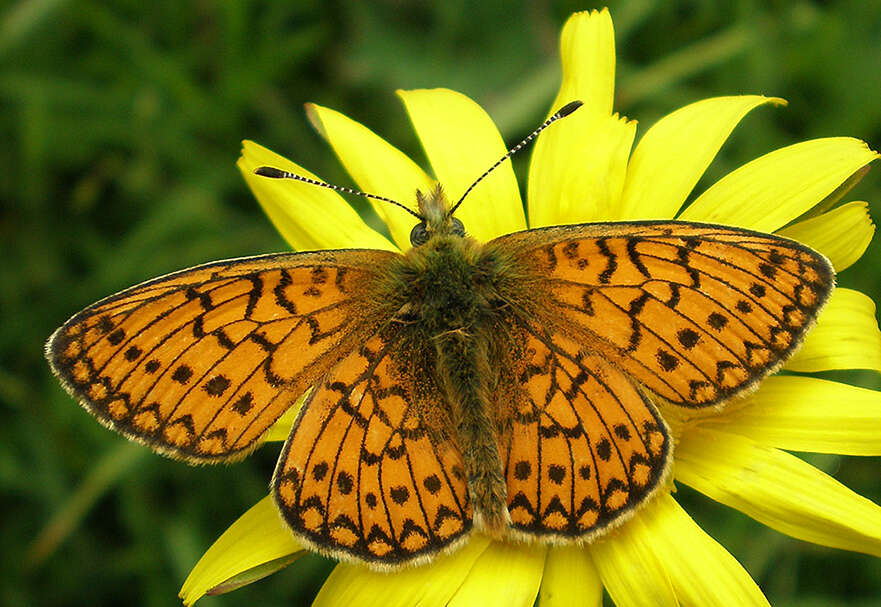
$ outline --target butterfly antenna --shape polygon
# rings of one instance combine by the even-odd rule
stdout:
[[[262,166],[255,169],[254,173],[261,176],[276,179],[290,179],[330,189],[338,192],[350,194],[390,203],[398,206],[417,218],[423,222],[423,217],[400,202],[381,196],[363,192],[346,187],[329,184],[322,181],[309,178],[268,166]]]
[[[563,106],[530,134],[510,150],[473,182],[448,213],[449,216],[458,208],[467,196],[474,188],[481,181],[506,160],[518,152],[536,137],[542,131],[556,121],[567,116],[584,104],[579,100],[575,100]]]

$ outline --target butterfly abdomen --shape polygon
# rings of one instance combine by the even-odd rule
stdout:
[[[496,428],[489,404],[488,381],[491,371],[487,354],[487,340],[464,333],[451,333],[438,336],[436,344],[438,375],[448,403],[458,443],[461,447],[470,498],[479,516],[478,520],[485,531],[492,535],[501,535],[508,524],[506,487],[500,455]]]

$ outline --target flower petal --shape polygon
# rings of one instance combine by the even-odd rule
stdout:
[[[602,606],[603,585],[586,549],[576,545],[550,546],[546,558],[539,596],[539,607],[598,607]]]
[[[874,234],[875,228],[868,211],[868,202],[855,201],[843,205],[821,215],[801,221],[778,231],[778,234],[791,238],[809,246],[822,253],[830,260],[837,272],[847,268],[860,258],[867,248]]]
[[[804,213],[837,189],[842,182],[879,156],[863,142],[852,138],[839,137],[813,140],[799,143],[771,152],[729,173],[705,192],[680,215],[679,219],[742,226],[765,232],[773,232]]]
[[[646,521],[646,513],[657,506],[657,499],[642,509],[616,532],[589,546],[591,557],[606,589],[615,604],[619,607],[674,607],[679,605],[663,562],[671,555],[659,555],[656,550],[650,527]]]
[[[405,154],[378,136],[368,128],[338,112],[315,104],[307,104],[306,110],[311,122],[322,136],[330,143],[344,167],[364,192],[391,198],[417,211],[415,195],[417,189],[425,192],[434,187],[434,182],[422,169]],[[418,220],[404,210],[390,203],[369,199],[374,209],[387,225],[396,244],[402,249],[410,248],[409,234]]]
[[[474,534],[465,546],[452,554],[438,557],[430,565],[406,568],[391,574],[373,571],[365,567],[346,563],[338,563],[325,582],[311,607],[367,606],[372,605],[379,607],[407,607],[418,605],[427,607],[447,605],[450,598],[462,584],[490,543],[487,537]]]
[[[628,166],[619,219],[662,219],[674,217],[693,188],[734,128],[749,111],[764,103],[785,104],[785,100],[760,96],[733,96],[706,99],[686,106],[662,118],[646,132],[637,145]]]
[[[451,607],[469,607],[477,604],[483,607],[518,607],[532,607],[539,590],[547,548],[540,545],[493,542],[476,562],[464,582],[458,589],[448,604]]]
[[[667,492],[656,498],[623,526],[619,533],[591,547],[591,553],[609,593],[616,605],[623,607],[646,605],[706,605],[737,605],[768,606],[767,600],[749,575],[729,553],[702,530],[685,512]]]
[[[684,605],[769,606],[768,601],[749,574],[729,552],[705,532],[681,507],[668,493],[658,496],[656,505],[647,507],[644,512],[645,527],[650,536],[646,541],[651,541],[654,549],[665,568],[678,600]]]
[[[531,163],[528,184],[529,216],[530,227],[614,220],[619,214],[618,206],[626,175],[626,166],[636,129],[636,123],[617,116],[593,117],[586,113],[580,116],[580,109],[565,119],[565,123],[550,128],[539,137]]]
[[[570,16],[561,31],[560,50],[563,76],[561,86],[553,106],[557,108],[575,100],[581,100],[585,105],[579,111],[584,113],[605,116],[611,115],[614,100],[615,64],[616,60],[613,22],[607,7],[601,10],[581,11]]]
[[[307,553],[301,545],[295,541],[289,529],[283,525],[281,518],[269,495],[248,510],[217,539],[196,564],[182,586],[179,594],[185,605],[190,605],[206,594],[218,594],[232,590],[270,574]]]
[[[268,442],[283,441],[287,439],[290,434],[293,424],[309,393],[309,391],[297,400],[296,404],[286,411],[266,432],[261,438],[261,442]]]
[[[455,204],[473,182],[507,152],[507,148],[501,136],[490,118],[482,108],[466,96],[447,89],[423,89],[397,92],[401,97],[437,178],[446,191],[451,204]],[[524,229],[526,224],[518,184],[511,164],[507,162],[501,165],[468,195],[468,200],[456,212],[456,216],[464,223],[466,230],[478,240],[485,241],[504,234]]]
[[[245,140],[237,165],[246,181],[278,231],[295,250],[346,248],[367,248],[397,250],[395,246],[384,237],[366,225],[342,197],[328,189],[292,180],[271,179],[253,174],[258,166],[270,166],[314,179],[319,178],[287,159],[253,142]]]
[[[877,325],[875,304],[871,298],[858,291],[838,287],[821,313],[816,326],[808,334],[800,349],[784,365],[785,369],[801,372],[811,372],[841,369],[872,369],[881,372],[881,333]]]
[[[726,414],[708,418],[705,423],[707,427],[748,437],[762,445],[797,451],[873,456],[881,455],[881,392],[816,378],[796,376],[774,376],[766,379],[758,390],[747,398],[743,405],[726,409]]]
[[[529,222],[531,227],[614,219],[624,183],[627,161],[635,134],[636,123],[611,114],[614,91],[615,62],[614,31],[608,9],[599,11],[579,12],[570,17],[563,29],[560,42],[563,76],[560,90],[551,108],[551,113],[573,100],[580,100],[585,104],[562,123],[547,130],[539,137],[534,146],[528,181]]]
[[[768,526],[796,538],[826,546],[881,556],[881,507],[855,493],[834,479],[795,456],[773,448],[764,447],[747,438],[707,429],[693,429],[683,435],[677,448],[676,478],[717,501],[739,510]]]

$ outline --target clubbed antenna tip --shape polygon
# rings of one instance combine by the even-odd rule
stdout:
[[[276,168],[267,166],[262,166],[257,168],[254,172],[255,174],[270,178],[281,179],[285,178],[289,175],[286,172]]]
[[[583,105],[583,102],[579,100],[575,100],[565,105],[558,110],[556,114],[561,118],[567,116]]]

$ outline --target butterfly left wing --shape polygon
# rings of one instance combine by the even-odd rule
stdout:
[[[281,454],[272,484],[274,498],[286,522],[300,539],[317,550],[340,559],[351,560],[386,569],[426,559],[439,551],[450,548],[466,537],[472,526],[472,508],[467,491],[461,454],[450,440],[438,386],[392,335],[393,328],[371,338],[348,355],[316,387],[303,407]]]
[[[670,468],[671,439],[665,424],[653,405],[622,372],[596,353],[585,352],[582,345],[560,331],[521,318],[513,334],[517,351],[507,362],[503,377],[516,387],[512,396],[513,406],[504,402],[510,420],[503,426],[502,452],[512,527],[523,534],[553,540],[588,540],[624,520],[662,484]]]
[[[787,238],[730,227],[675,221],[648,221],[644,222],[589,224],[544,228],[503,236],[487,244],[485,255],[496,256],[519,273],[510,288],[512,306],[575,335],[585,347],[605,357],[654,394],[676,405],[698,407],[718,404],[750,388],[787,359],[803,339],[834,287],[834,270],[821,254]]]
[[[261,435],[298,397],[344,355],[369,335],[383,314],[372,299],[372,290],[380,279],[379,268],[397,256],[391,252],[350,250],[278,254],[210,263],[157,278],[97,302],[68,320],[50,339],[45,351],[51,366],[69,392],[102,423],[165,454],[202,462],[241,457],[256,446]]]

